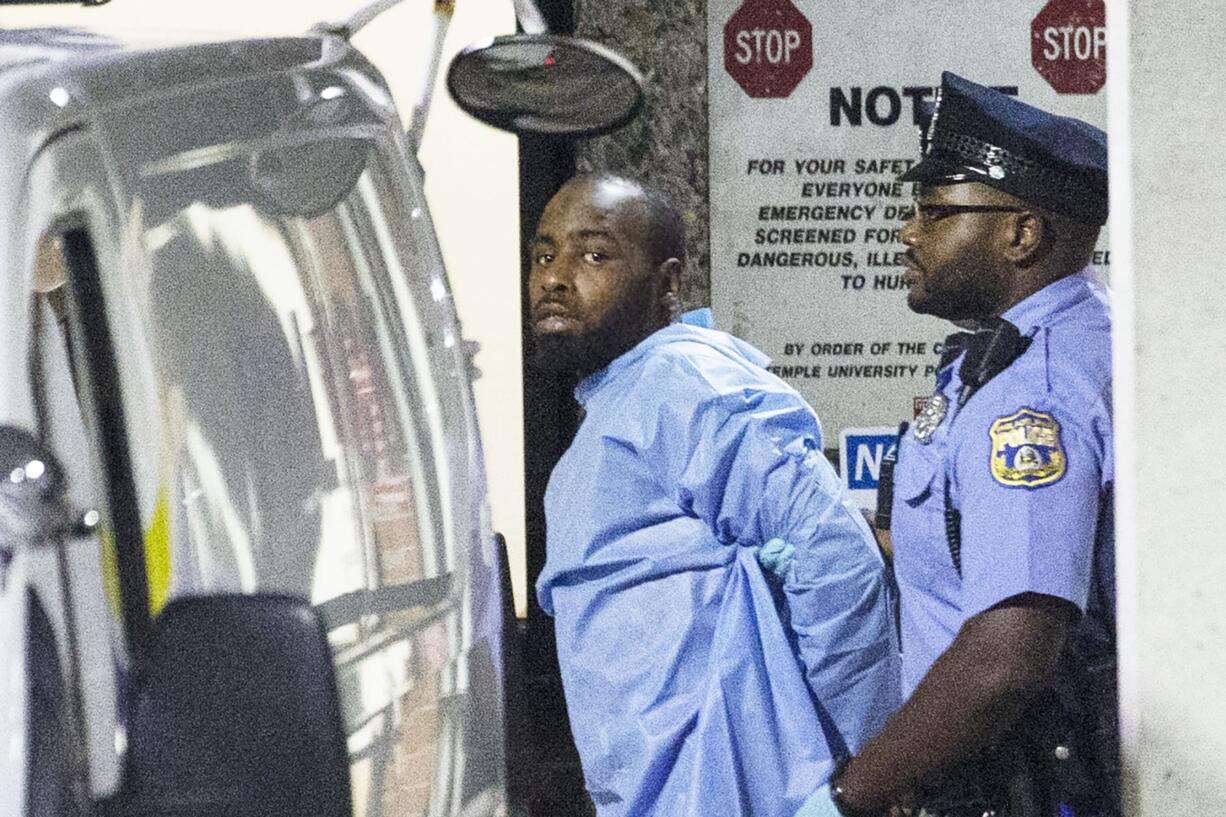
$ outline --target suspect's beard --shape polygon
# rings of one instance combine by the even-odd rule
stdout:
[[[625,299],[603,317],[598,327],[581,335],[553,334],[535,335],[535,361],[543,370],[585,377],[601,369],[632,348],[655,330],[668,324],[652,303],[653,293],[645,287],[640,291]]]
[[[534,337],[534,361],[537,367],[545,371],[558,374],[585,376],[605,366],[611,359],[602,350],[605,344],[600,336],[594,333],[580,336],[561,334],[538,335]]]

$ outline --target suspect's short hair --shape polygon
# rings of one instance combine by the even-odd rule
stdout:
[[[681,212],[671,197],[661,190],[640,184],[640,188],[644,190],[644,199],[647,207],[649,224],[649,240],[653,263],[659,264],[670,258],[676,258],[684,264],[686,260],[686,241],[684,220]]]
[[[635,179],[608,172],[582,177],[593,184],[610,183],[635,187],[641,191],[647,217],[647,235],[652,263],[658,265],[670,258],[676,258],[684,264],[686,260],[686,235],[683,215],[671,196],[662,190]]]

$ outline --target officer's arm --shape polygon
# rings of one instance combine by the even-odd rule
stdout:
[[[1012,725],[1031,696],[1045,687],[1054,677],[1067,632],[1077,610],[1072,604],[1054,597],[1030,593],[1015,597],[968,619],[947,651],[940,656],[907,702],[849,764],[834,783],[842,789],[842,801],[852,813],[881,814],[891,805],[907,801],[920,781],[982,748]]]
[[[878,523],[877,512],[864,509],[862,513],[880,548],[883,555],[887,561],[892,561],[893,557],[893,546],[891,532],[888,528],[879,528]]]

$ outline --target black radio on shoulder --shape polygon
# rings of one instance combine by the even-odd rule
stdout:
[[[1030,337],[1021,335],[1019,328],[1003,318],[993,317],[982,320],[979,328],[966,341],[966,353],[958,373],[963,385],[958,397],[958,407],[963,406],[977,390],[1010,365],[1028,348],[1031,341]]]

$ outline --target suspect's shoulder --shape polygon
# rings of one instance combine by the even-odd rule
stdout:
[[[748,343],[725,332],[712,329],[675,324],[662,331],[663,339],[653,351],[651,366],[669,370],[687,388],[708,396],[742,391],[793,392],[788,386],[765,369],[770,361],[766,355]]]

